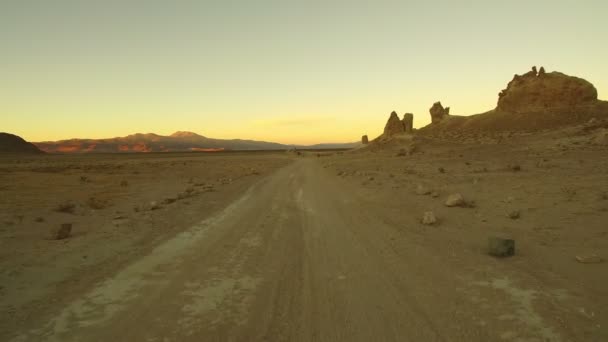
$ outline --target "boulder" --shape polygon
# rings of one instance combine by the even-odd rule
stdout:
[[[393,111],[390,115],[384,129],[384,136],[388,137],[403,133],[405,130],[404,126],[402,122],[395,111]]]
[[[361,139],[362,144],[368,144],[369,142],[368,137],[367,135],[363,135]]]
[[[429,111],[430,111],[432,123],[440,122],[441,121],[449,116],[449,112],[450,108],[448,107],[444,108],[441,103],[442,102],[435,102]]]
[[[405,113],[403,118],[402,121],[404,128],[405,132],[408,133],[412,132],[413,128],[413,117],[414,117],[412,113]]]
[[[532,70],[522,75],[515,75],[512,81],[508,84],[506,89],[502,90],[499,94],[497,109],[506,112],[522,113],[531,112],[540,112],[549,110],[570,109],[581,105],[592,104],[597,101],[597,90],[591,83],[583,79],[571,76],[558,72],[547,73],[542,66],[538,73],[535,67]]]
[[[515,254],[515,241],[512,239],[508,239],[500,237],[490,237],[488,240],[488,253],[493,256],[499,257],[503,257],[512,256]]]

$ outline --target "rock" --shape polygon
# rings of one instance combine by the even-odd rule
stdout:
[[[441,102],[435,102],[429,111],[430,111],[432,123],[440,122],[441,121],[449,116],[449,107],[445,108],[442,106]]]
[[[503,257],[512,256],[515,254],[515,241],[512,239],[507,239],[499,237],[490,237],[488,240],[488,253],[493,256],[499,257]]]
[[[367,135],[363,135],[361,139],[362,144],[368,144],[369,142],[368,137]]]
[[[591,143],[595,145],[608,145],[608,128],[601,128],[594,133],[591,138]]]
[[[164,199],[162,203],[165,204],[171,204],[177,201],[179,199],[175,198],[169,197],[171,198],[168,198]]]
[[[521,166],[518,164],[509,164],[508,167],[508,169],[514,172],[522,171],[521,170]]]
[[[463,196],[459,193],[455,193],[448,196],[445,203],[445,206],[452,207],[461,206],[461,207],[466,205],[466,203]]]
[[[56,240],[61,240],[70,237],[72,228],[72,224],[70,223],[64,223],[57,227],[53,228],[51,231],[51,239]]]
[[[512,81],[508,84],[506,89],[502,90],[499,94],[497,109],[502,111],[518,113],[535,112],[559,109],[569,109],[581,105],[593,103],[597,102],[597,90],[591,83],[583,79],[567,75],[557,72],[546,73],[543,67],[538,74],[535,68],[531,71],[521,76],[515,75]]]
[[[427,188],[421,184],[418,184],[416,188],[415,193],[419,195],[427,195],[431,193],[431,190]]]
[[[428,211],[424,213],[422,220],[422,224],[427,225],[434,225],[436,222],[437,224],[437,219],[435,215],[432,211]]]
[[[394,110],[390,115],[384,129],[384,137],[388,137],[403,133],[405,132],[405,129],[403,124]]]
[[[413,129],[413,117],[414,117],[412,113],[405,113],[403,118],[402,121],[404,128],[404,129],[406,133],[411,133]]]
[[[439,193],[437,191],[433,191],[431,194],[431,197],[435,198],[439,197]]]
[[[513,210],[508,213],[508,217],[511,219],[516,219],[520,218],[520,211],[518,210]]]
[[[408,151],[404,148],[403,148],[399,149],[399,150],[395,156],[402,157],[406,156],[408,155]]]
[[[158,204],[159,203],[155,201],[151,201],[149,204],[148,209],[151,210],[156,210],[161,208],[162,207]]]
[[[580,263],[590,264],[595,263],[602,263],[604,260],[600,257],[596,255],[592,254],[593,255],[588,255],[576,256],[575,259]]]

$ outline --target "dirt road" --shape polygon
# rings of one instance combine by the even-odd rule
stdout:
[[[542,307],[552,314],[536,310],[535,292],[516,288],[510,281],[473,268],[461,267],[464,258],[454,256],[450,246],[431,248],[422,243],[419,233],[408,233],[406,227],[395,227],[385,220],[382,213],[359,196],[356,190],[325,170],[317,160],[304,158],[293,163],[258,182],[220,214],[207,219],[165,242],[148,255],[134,262],[57,312],[53,319],[22,333],[14,341],[280,341],[479,341],[519,339],[523,341],[559,341],[570,328],[556,325],[552,309],[559,304],[550,302]],[[419,225],[416,217],[408,219],[411,225]]]

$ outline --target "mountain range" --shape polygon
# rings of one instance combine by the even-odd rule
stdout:
[[[144,152],[173,152],[204,151],[208,152],[238,150],[282,150],[294,148],[305,149],[331,149],[356,147],[358,143],[321,144],[308,146],[298,145],[288,145],[272,142],[236,139],[219,139],[209,138],[192,132],[178,131],[168,136],[164,136],[152,133],[143,134],[139,133],[121,137],[102,139],[74,139],[55,141],[34,142],[33,144],[43,151],[50,153],[111,153]]]

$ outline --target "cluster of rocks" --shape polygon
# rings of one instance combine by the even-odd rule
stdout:
[[[514,75],[513,80],[509,82],[506,89],[502,90],[499,94],[497,109],[501,111],[519,113],[543,111],[549,109],[571,108],[576,106],[595,103],[597,100],[597,90],[591,83],[583,79],[577,77],[569,76],[559,72],[555,72],[547,73],[542,66],[538,71],[536,67],[532,67],[532,70],[522,75]]]
[[[404,113],[403,119],[399,119],[398,115],[394,110],[390,115],[384,129],[384,136],[387,137],[405,133],[411,133],[413,130],[413,113]]]

